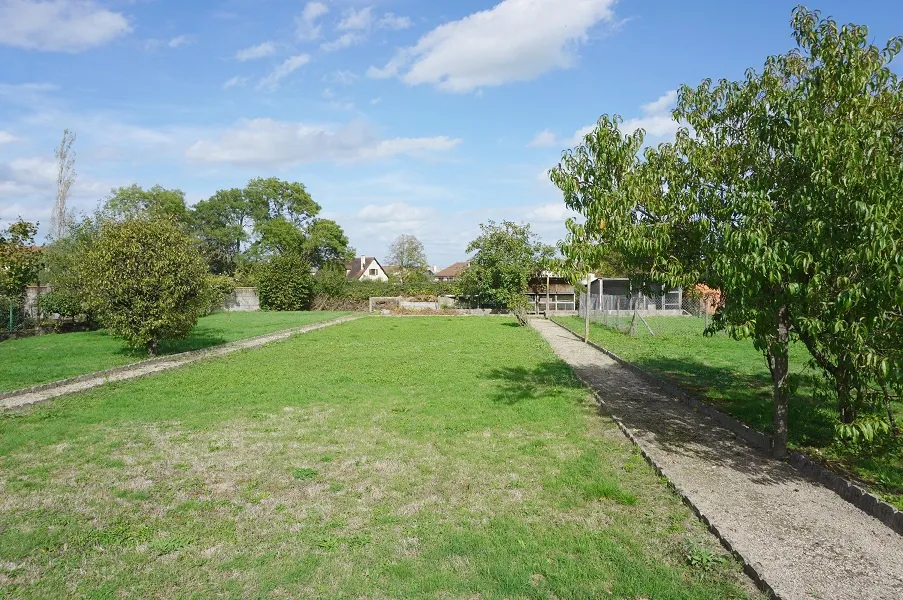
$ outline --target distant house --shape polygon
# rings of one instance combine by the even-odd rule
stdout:
[[[346,264],[346,279],[349,281],[372,281],[387,282],[389,279],[388,275],[375,257],[362,256],[354,259]]]
[[[470,266],[470,262],[456,262],[450,266],[435,273],[435,280],[442,282],[449,282],[454,281],[461,276],[462,272]]]
[[[659,284],[651,284],[645,292],[632,285],[629,279],[624,277],[604,278],[598,278],[592,275],[589,286],[589,300],[586,304],[590,307],[591,311],[631,311],[636,310],[643,314],[672,315],[686,314],[686,304],[682,288],[667,288]],[[581,294],[581,305],[586,300],[585,295]]]
[[[529,311],[535,314],[542,314],[558,312],[570,312],[576,310],[576,303],[575,288],[568,279],[558,274],[550,272],[542,272],[532,277],[528,285],[527,299],[530,304]]]

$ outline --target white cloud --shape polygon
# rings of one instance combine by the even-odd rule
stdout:
[[[352,162],[381,159],[401,155],[416,156],[453,149],[461,141],[443,136],[433,137],[381,139],[367,123],[356,121],[340,126],[279,121],[265,118],[240,121],[235,127],[226,131],[216,140],[197,141],[187,149],[186,155],[191,161],[251,166],[283,167],[305,163],[328,161],[337,162]]]
[[[55,190],[56,164],[52,157],[24,157],[5,163],[0,162],[0,227],[20,216],[28,221],[46,224],[49,220]],[[101,181],[81,174],[73,185],[69,206],[75,209],[83,209],[87,208],[111,189],[112,185],[108,182]]]
[[[392,13],[386,13],[376,22],[376,27],[380,29],[401,30],[407,29],[413,26],[413,23],[410,18],[403,16],[397,16]]]
[[[641,105],[640,109],[642,116],[626,119],[618,128],[624,133],[632,133],[639,129],[643,129],[646,133],[646,142],[660,140],[673,136],[679,128],[680,124],[672,119],[671,110],[677,99],[677,90],[670,90],[654,101]],[[558,139],[555,133],[548,129],[539,132],[527,146],[532,148],[569,147],[575,147],[584,144],[584,138],[596,128],[596,123],[582,127],[569,138]]]
[[[226,81],[223,85],[223,89],[229,89],[235,87],[242,87],[247,84],[247,77],[235,76]]]
[[[306,54],[294,56],[288,58],[284,61],[258,83],[258,89],[267,89],[272,90],[278,87],[282,80],[298,69],[307,64],[310,60],[310,56]]]
[[[395,202],[384,205],[380,205],[372,204],[365,206],[357,212],[357,217],[364,220],[375,223],[388,223],[425,221],[431,219],[436,214],[432,208],[414,206],[403,202]]]
[[[626,120],[621,127],[624,131],[632,132],[642,128],[646,133],[647,138],[663,138],[673,136],[679,128],[679,124],[672,118],[671,111],[677,99],[677,90],[670,90],[655,101],[645,104],[641,108],[643,116]]]
[[[189,35],[182,35],[166,40],[154,38],[148,39],[143,42],[144,49],[147,51],[152,52],[162,48],[175,49],[185,46],[194,42],[194,38]]]
[[[128,20],[123,14],[105,9],[92,0],[0,0],[0,44],[21,48],[48,51],[78,52],[102,45],[130,32],[132,28]]]
[[[273,55],[276,51],[276,45],[272,42],[268,41],[260,44],[242,49],[237,52],[235,56],[236,59],[243,62],[246,61],[259,59]]]
[[[0,145],[6,144],[14,142],[18,140],[18,138],[12,134],[4,130],[0,130]]]
[[[296,37],[301,41],[310,41],[318,39],[321,33],[321,27],[317,22],[319,18],[328,13],[328,8],[323,2],[308,2],[305,6],[300,16],[296,18]]]
[[[358,78],[356,74],[350,71],[344,70],[339,70],[325,77],[324,79],[329,82],[346,86],[353,84]]]
[[[558,143],[557,137],[553,131],[546,129],[536,134],[536,135],[527,146],[531,148],[547,148],[556,146]]]
[[[321,44],[321,49],[327,52],[330,52],[340,50],[362,42],[367,38],[365,36],[355,33],[350,32],[344,34],[332,41]]]
[[[390,13],[386,13],[377,19],[373,14],[372,7],[366,7],[359,9],[351,9],[345,12],[343,17],[336,27],[337,30],[345,32],[334,40],[321,44],[321,49],[328,52],[344,49],[366,41],[374,29],[382,29],[399,30],[411,27],[413,22],[408,18]]]
[[[369,30],[373,24],[372,7],[366,7],[358,10],[352,9],[345,13],[344,17],[337,26],[337,29],[342,31],[355,30]]]
[[[624,133],[632,133],[639,129],[643,129],[646,133],[646,142],[670,137],[677,133],[680,125],[671,117],[671,110],[677,98],[677,90],[670,90],[654,101],[641,105],[642,116],[626,119],[618,128]],[[565,145],[576,146],[583,144],[585,136],[594,130],[596,124],[585,126],[576,132],[570,140],[562,140]]]
[[[553,203],[549,203],[536,206],[526,212],[524,217],[528,222],[537,224],[552,223],[564,223],[568,218],[578,216],[578,213],[571,210],[562,202],[557,202]]]
[[[180,35],[169,40],[167,44],[170,49],[176,49],[189,44],[193,42],[193,38],[188,35]]]
[[[589,30],[598,23],[612,20],[614,0],[504,0],[493,8],[475,13],[456,21],[445,23],[420,38],[416,45],[401,50],[382,68],[371,67],[367,73],[374,78],[398,77],[410,85],[431,84],[447,92],[468,92],[484,86],[495,86],[511,82],[531,80],[550,70],[568,68],[575,62],[575,50],[578,45],[587,42]]]

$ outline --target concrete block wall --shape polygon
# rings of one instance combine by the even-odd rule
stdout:
[[[259,296],[256,288],[250,287],[237,287],[229,298],[225,302],[222,310],[244,312],[260,310],[260,305]]]

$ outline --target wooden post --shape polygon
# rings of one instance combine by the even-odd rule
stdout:
[[[584,343],[588,343],[589,330],[590,318],[589,316],[590,312],[590,295],[591,291],[590,282],[590,274],[588,271],[586,279],[586,297],[585,316],[585,320]]]
[[[546,297],[545,312],[545,316],[548,320],[549,316],[549,306],[550,294],[549,290],[550,280],[549,272],[550,271],[546,270]]]

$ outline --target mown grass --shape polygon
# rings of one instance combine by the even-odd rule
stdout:
[[[370,318],[139,380],[113,384],[19,414],[0,417],[0,594],[22,598],[77,597],[569,598],[694,599],[759,597],[732,558],[691,567],[685,547],[726,556],[714,539],[642,459],[609,419],[601,417],[587,392],[536,333],[503,318]]]
[[[647,317],[655,336],[651,336],[642,324],[638,324],[636,336],[632,337],[596,323],[591,323],[590,336],[593,341],[621,357],[680,386],[759,430],[772,431],[772,383],[765,359],[748,340],[737,341],[724,334],[704,338],[702,320],[690,317]],[[854,445],[837,440],[834,428],[839,419],[836,406],[814,397],[815,372],[808,367],[810,356],[802,344],[791,346],[791,395],[789,405],[789,432],[790,444],[859,479],[889,502],[903,510],[903,444],[887,438],[878,443]],[[565,317],[556,319],[582,336],[585,322],[579,317]],[[903,423],[903,404],[897,403],[895,407],[897,420]]]
[[[0,391],[8,391],[132,363],[148,357],[143,351],[130,348],[121,340],[101,331],[45,335],[0,342]],[[201,349],[220,344],[339,317],[347,313],[325,312],[220,312],[201,318],[196,327],[186,339],[165,341],[160,346],[161,355]]]

